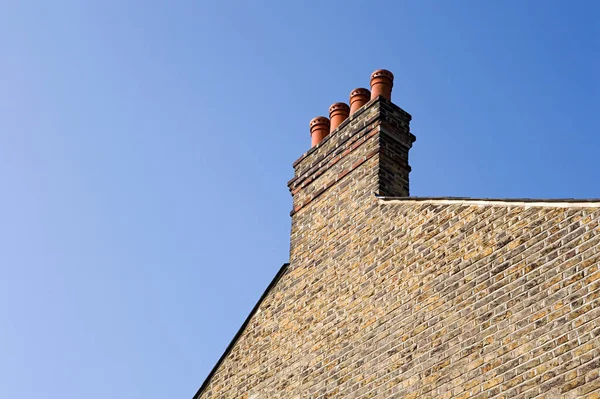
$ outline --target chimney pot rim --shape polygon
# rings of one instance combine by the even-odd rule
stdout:
[[[393,73],[391,71],[384,69],[379,69],[375,71],[374,71],[371,76],[371,80],[378,77],[386,77],[393,81],[394,77]]]
[[[309,122],[309,125],[311,128],[318,125],[323,124],[329,125],[330,123],[330,119],[324,116],[318,116],[314,118]]]
[[[355,89],[351,91],[350,95],[351,99],[352,97],[361,96],[370,96],[371,93],[369,89],[363,88],[355,88]]]
[[[343,102],[336,102],[330,106],[329,111],[330,114],[336,111],[348,111],[348,113],[350,109],[349,105]]]

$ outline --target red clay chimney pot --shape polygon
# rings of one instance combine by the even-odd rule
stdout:
[[[331,123],[330,126],[330,132],[336,129],[344,120],[348,118],[350,109],[346,103],[338,102],[331,105],[329,109],[329,114]]]
[[[391,95],[393,84],[394,75],[389,70],[381,69],[374,72],[371,76],[370,82],[371,88],[371,99],[374,99],[381,95],[386,99],[391,101]]]
[[[368,89],[362,88],[355,88],[350,94],[350,98],[349,102],[350,104],[350,115],[351,115],[362,106],[369,101],[371,93]]]
[[[311,147],[313,147],[320,143],[330,132],[330,121],[328,118],[321,116],[312,119],[309,124],[310,128],[311,140]]]

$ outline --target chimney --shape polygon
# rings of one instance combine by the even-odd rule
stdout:
[[[335,103],[329,108],[331,121],[325,117],[317,117],[310,121],[310,127],[312,147],[293,164],[295,170],[294,177],[287,183],[293,197],[293,219],[302,214],[322,214],[327,219],[326,214],[346,205],[372,199],[377,196],[396,197],[409,197],[409,174],[408,153],[415,139],[408,126],[412,116],[391,102],[391,94],[394,76],[391,72],[383,69],[374,72],[370,78],[371,91],[361,88],[352,90],[350,94],[350,107],[344,103]]]

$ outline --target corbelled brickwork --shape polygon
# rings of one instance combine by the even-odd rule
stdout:
[[[414,139],[408,128],[409,115],[381,97],[371,101],[295,163],[295,177],[288,183],[294,198],[290,263],[197,396],[204,399],[419,398],[600,398],[600,203],[516,203],[497,201],[388,199],[380,196],[408,197],[408,152]]]

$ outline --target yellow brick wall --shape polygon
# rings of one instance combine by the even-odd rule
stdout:
[[[254,399],[347,398],[360,399],[425,398],[600,398],[600,225],[600,208],[461,203],[457,204],[382,200],[375,197],[381,181],[379,153],[367,158],[382,140],[381,126],[370,125],[363,133],[376,132],[295,194],[289,268],[263,302],[233,348],[199,397],[205,399],[228,398]],[[332,178],[336,182],[310,201],[309,187],[329,184]],[[360,160],[361,164],[346,175],[342,173]],[[332,139],[328,153],[336,152]]]

